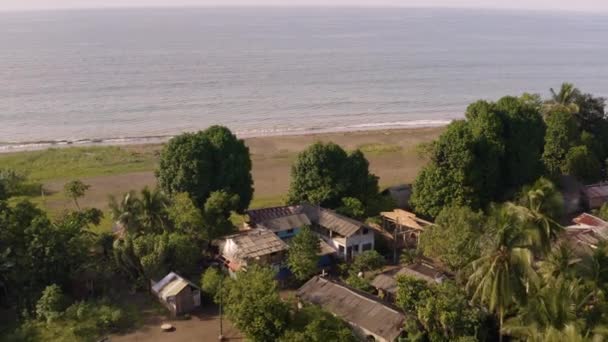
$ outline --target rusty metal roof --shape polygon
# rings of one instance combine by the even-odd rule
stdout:
[[[297,291],[297,295],[301,300],[318,305],[352,325],[359,327],[368,331],[389,341],[393,341],[401,334],[406,317],[403,313],[396,309],[381,302],[376,298],[341,284],[316,276],[306,283]]]

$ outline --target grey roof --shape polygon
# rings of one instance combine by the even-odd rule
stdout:
[[[268,226],[268,222],[275,222],[278,218],[292,217],[304,214],[310,223],[314,223],[346,237],[352,236],[362,227],[367,227],[364,223],[341,215],[331,210],[308,204],[300,204],[302,205],[267,208],[251,210],[247,211],[250,222],[254,225],[258,225],[274,229]],[[286,223],[281,223],[278,225],[290,225]]]
[[[250,229],[252,230],[245,231],[241,233],[225,237],[225,240],[232,239],[239,249],[238,252],[238,256],[244,259],[249,258],[253,258],[277,252],[286,250],[288,249],[288,245],[274,234],[273,232],[265,229]]]
[[[186,286],[190,286],[196,289],[200,290],[198,286],[174,272],[171,272],[162,279],[156,283],[152,287],[152,291],[164,299],[174,296],[180,293]]]
[[[401,268],[397,268],[389,271],[378,274],[371,282],[372,286],[377,289],[381,289],[392,294],[395,294],[397,290],[397,278],[402,275],[406,275],[412,277],[426,281],[433,284],[441,281],[447,277],[447,275],[434,267],[425,263],[416,263]]]
[[[341,284],[316,276],[306,283],[297,291],[297,295],[301,300],[318,305],[352,325],[362,328],[389,341],[395,340],[401,334],[406,316],[396,309],[381,302],[372,296],[353,289]]]
[[[598,184],[586,185],[584,191],[587,197],[592,198],[604,198],[608,197],[608,183],[596,183]]]
[[[406,275],[426,281],[430,283],[435,283],[440,282],[447,277],[439,270],[430,265],[423,263],[417,263],[406,266],[399,271],[396,275]]]
[[[301,213],[299,214],[294,214],[286,216],[270,219],[262,222],[258,225],[267,228],[275,232],[288,230],[301,227],[310,225],[311,223],[307,216]]]
[[[361,228],[365,226],[364,224],[360,222],[346,217],[338,214],[332,211],[325,209],[320,209],[318,223],[319,225],[339,234],[343,236],[348,237],[353,235]]]

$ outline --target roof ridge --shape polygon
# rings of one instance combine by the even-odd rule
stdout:
[[[382,301],[381,299],[369,294],[351,287],[341,282],[336,281],[325,278],[318,275],[311,279],[311,280],[316,278],[323,281],[327,283],[331,283],[335,285],[343,288],[357,296],[361,298],[384,306],[395,313],[400,314],[406,316],[404,312],[399,311],[399,309],[393,306],[389,303]]]

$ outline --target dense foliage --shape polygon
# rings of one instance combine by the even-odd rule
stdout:
[[[327,341],[344,342],[354,342],[359,341],[345,322],[316,306],[311,305],[303,308],[295,313],[291,326],[279,340],[282,342],[323,342]]]
[[[315,274],[318,268],[320,245],[319,237],[308,227],[303,227],[296,236],[292,239],[288,253],[287,263],[290,270],[296,278],[301,281],[307,280],[314,274]]]
[[[247,272],[239,272],[235,280],[226,281],[222,290],[226,313],[233,323],[252,341],[273,341],[278,339],[287,328],[289,321],[289,306],[283,302],[279,296],[275,279],[275,274],[271,269],[254,266],[248,268]]]
[[[484,339],[487,328],[483,326],[485,318],[481,310],[469,305],[467,294],[452,282],[447,282],[437,285],[430,285],[424,281],[402,275],[398,280],[397,305],[407,313],[416,318],[418,324],[409,327],[407,335],[416,335],[418,339],[424,336],[430,341],[450,341],[470,336],[473,340]]]
[[[420,236],[418,248],[428,257],[435,258],[439,260],[451,270],[456,271],[461,269],[479,256],[480,252],[479,240],[483,232],[485,225],[485,218],[483,213],[474,211],[467,207],[463,207],[449,206],[442,209],[435,221],[435,225],[429,227],[424,230]]]
[[[253,182],[251,174],[251,161],[248,147],[225,127],[213,126],[205,130],[195,133],[186,133],[173,138],[162,150],[157,176],[161,188],[169,195],[182,192],[187,192],[198,208],[203,208],[213,192],[222,191],[239,197],[232,209],[241,212],[247,208],[252,198],[253,192]]]
[[[420,214],[435,217],[443,207],[453,205],[470,207],[474,209],[481,208],[487,202],[497,199],[509,188],[520,186],[535,179],[541,174],[542,168],[540,161],[544,139],[544,124],[536,102],[530,102],[527,97],[505,97],[494,103],[479,101],[469,106],[466,115],[466,120],[453,122],[433,145],[430,154],[431,161],[416,178],[411,203]]]
[[[369,164],[360,150],[348,154],[339,146],[333,143],[324,143],[318,142],[299,154],[292,167],[291,176],[291,181],[288,198],[288,203],[308,202],[330,208],[340,207],[344,198],[350,198],[350,203],[354,198],[365,205],[377,196],[378,190],[378,178],[369,172]]]

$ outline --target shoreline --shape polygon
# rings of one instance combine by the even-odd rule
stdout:
[[[375,123],[356,125],[346,127],[328,128],[306,129],[292,129],[257,131],[235,131],[236,136],[245,140],[279,137],[289,137],[327,135],[339,135],[364,132],[389,132],[394,133],[400,131],[416,130],[427,128],[434,128],[447,126],[453,120],[416,120],[414,121],[383,123]],[[132,137],[94,138],[70,140],[47,140],[19,142],[0,142],[0,155],[13,153],[44,150],[54,148],[109,146],[126,146],[159,145],[165,143],[178,134],[173,135],[163,135]]]

